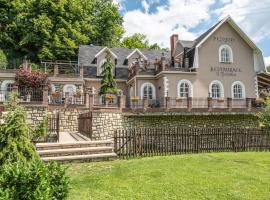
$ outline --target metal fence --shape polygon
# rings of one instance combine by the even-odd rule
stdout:
[[[248,151],[270,151],[270,131],[265,129],[256,129],[234,128],[168,128],[164,129],[152,128],[148,129],[141,129],[119,130],[115,131],[114,138],[115,151],[120,158],[125,158],[141,156],[143,157],[150,156],[165,155],[176,154],[191,153],[214,152],[235,151],[233,152]]]
[[[43,93],[42,89],[26,88],[19,88],[18,90],[20,102],[42,102],[43,100]]]

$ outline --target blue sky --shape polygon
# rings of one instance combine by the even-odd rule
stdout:
[[[151,43],[155,43],[156,42],[163,47],[169,47],[169,36],[174,33],[177,33],[181,39],[191,40],[197,37],[227,15],[231,15],[232,17],[244,31],[258,46],[262,51],[265,58],[265,62],[270,65],[270,0],[261,0],[257,1],[249,0],[113,0],[120,5],[120,11],[124,18],[124,26],[126,30],[125,35],[131,35],[138,32],[147,35]]]

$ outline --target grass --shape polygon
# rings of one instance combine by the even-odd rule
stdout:
[[[109,162],[69,164],[67,172],[71,179],[70,199],[75,200],[97,199],[136,200],[190,199],[195,200],[199,199],[238,200],[243,199],[262,200],[266,200],[270,199],[270,153],[266,152],[254,152],[250,153],[219,153],[203,154],[183,155],[160,157],[145,158],[128,160],[118,160]]]

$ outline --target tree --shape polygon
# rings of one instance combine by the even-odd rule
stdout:
[[[7,66],[7,60],[6,56],[3,51],[3,50],[0,49],[0,69],[5,69]]]
[[[124,32],[122,24],[123,20],[118,10],[118,6],[114,4],[112,0],[61,0],[57,1],[51,0],[20,0],[16,1],[0,0],[1,7],[0,10],[0,48],[12,52],[8,54],[22,57],[26,55],[33,61],[38,61],[44,59],[76,59],[79,44],[110,45],[116,45]]]
[[[30,134],[31,132],[30,126],[26,122],[26,113],[21,106],[17,105],[18,101],[17,94],[12,94],[10,102],[6,105],[8,112],[4,117],[4,123],[0,127],[0,166],[7,163],[11,163],[19,161],[23,161],[23,162],[39,158],[38,157],[35,148],[31,140],[32,138]]]
[[[261,124],[262,125],[267,128],[269,129],[270,127],[270,98],[268,97],[264,103],[265,105],[262,112],[261,112],[257,114],[259,121]]]
[[[140,34],[141,33],[136,33],[133,35],[128,37],[124,37],[121,44],[122,47],[131,48],[151,49],[160,49],[159,45],[157,43],[153,44],[149,44],[149,40],[147,39],[146,35]]]
[[[118,93],[118,91],[115,79],[114,78],[113,71],[115,67],[113,63],[112,62],[112,58],[110,52],[107,51],[106,60],[106,62],[102,65],[103,70],[102,74],[103,78],[101,82],[101,86],[99,94],[101,95],[106,94],[113,94],[117,95]]]

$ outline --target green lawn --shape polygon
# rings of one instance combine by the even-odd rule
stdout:
[[[70,199],[74,200],[97,199],[128,199],[139,199],[146,200],[151,199],[155,200],[162,199],[215,199],[222,200],[240,199],[265,200],[270,199],[270,153],[258,153],[221,153],[201,154],[170,156],[146,158],[126,160],[120,160],[109,162],[70,164],[68,166],[68,174],[71,178],[71,182]]]

